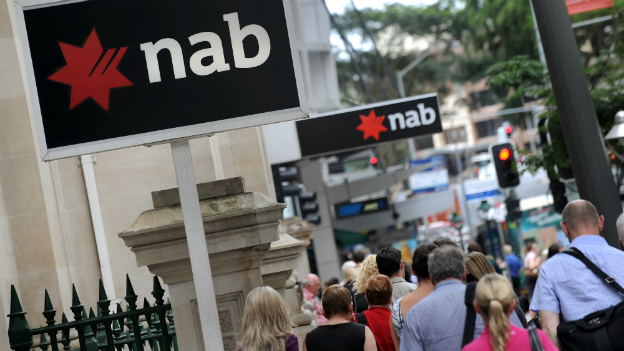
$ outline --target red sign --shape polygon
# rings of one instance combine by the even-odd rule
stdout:
[[[605,8],[613,7],[614,3],[613,0],[566,0],[566,4],[568,9],[569,15],[575,15],[575,14],[587,12]]]

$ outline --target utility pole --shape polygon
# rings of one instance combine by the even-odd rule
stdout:
[[[590,201],[605,218],[604,228],[601,234],[611,246],[618,247],[618,235],[615,223],[622,210],[619,196],[606,154],[603,137],[600,130],[581,61],[578,47],[571,26],[571,22],[564,0],[532,0],[536,21],[538,26],[559,115],[573,171],[581,198]]]

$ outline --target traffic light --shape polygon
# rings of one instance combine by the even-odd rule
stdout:
[[[498,181],[500,188],[516,187],[520,182],[519,175],[516,168],[516,162],[513,143],[504,142],[502,143],[490,145],[490,153],[492,157]]]
[[[304,220],[317,225],[321,223],[321,218],[318,214],[319,208],[316,202],[316,193],[312,191],[306,191],[304,185],[298,182],[299,175],[296,167],[273,167],[273,175],[276,192],[276,197],[278,202],[285,203],[285,197],[291,197],[293,201],[294,209],[295,214],[300,216]]]
[[[301,191],[298,197],[300,211],[301,213],[301,217],[305,220],[318,226],[321,222],[321,218],[319,214],[319,207],[316,201],[316,192],[310,191]]]
[[[513,127],[511,125],[507,125],[506,127],[505,125],[505,131],[507,135],[508,139],[509,137],[510,139],[513,132]]]

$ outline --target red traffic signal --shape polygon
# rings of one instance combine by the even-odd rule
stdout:
[[[513,144],[510,142],[503,142],[501,143],[491,144],[489,149],[495,169],[498,182],[500,188],[506,188],[518,186],[520,182],[520,179],[516,164]]]
[[[378,160],[377,157],[371,157],[370,160],[369,160],[372,165],[373,165],[377,164]]]
[[[512,126],[509,125],[505,127],[505,131],[509,136],[513,131],[513,130]]]
[[[509,159],[511,155],[511,151],[507,148],[503,148],[500,152],[499,154],[499,158],[501,161],[505,161]]]

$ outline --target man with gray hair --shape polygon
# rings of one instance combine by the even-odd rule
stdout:
[[[428,260],[429,272],[432,280],[435,285],[434,291],[410,309],[405,319],[401,342],[400,351],[444,351],[461,349],[467,312],[465,301],[466,288],[465,282],[465,264],[464,257],[460,249],[456,247],[445,245],[430,254]],[[484,324],[481,316],[476,315],[473,339],[481,335],[484,330]],[[523,327],[515,312],[511,316],[512,325]]]
[[[327,320],[322,313],[322,309],[320,303],[316,300],[316,296],[320,293],[320,278],[315,274],[309,274],[303,279],[302,283],[304,299],[311,302],[314,306],[314,309],[317,313],[318,326],[323,325]]]
[[[465,264],[464,257],[460,249],[450,246],[444,246],[439,249],[435,250],[429,255],[428,264],[431,278],[435,285],[434,291],[428,296],[415,305],[408,313],[404,322],[404,327],[401,339],[400,351],[433,351],[460,350],[462,346],[462,340],[466,315],[465,295],[466,287],[464,283],[465,277]],[[478,337],[484,330],[484,325],[481,317],[477,316],[474,332],[474,337]]]

